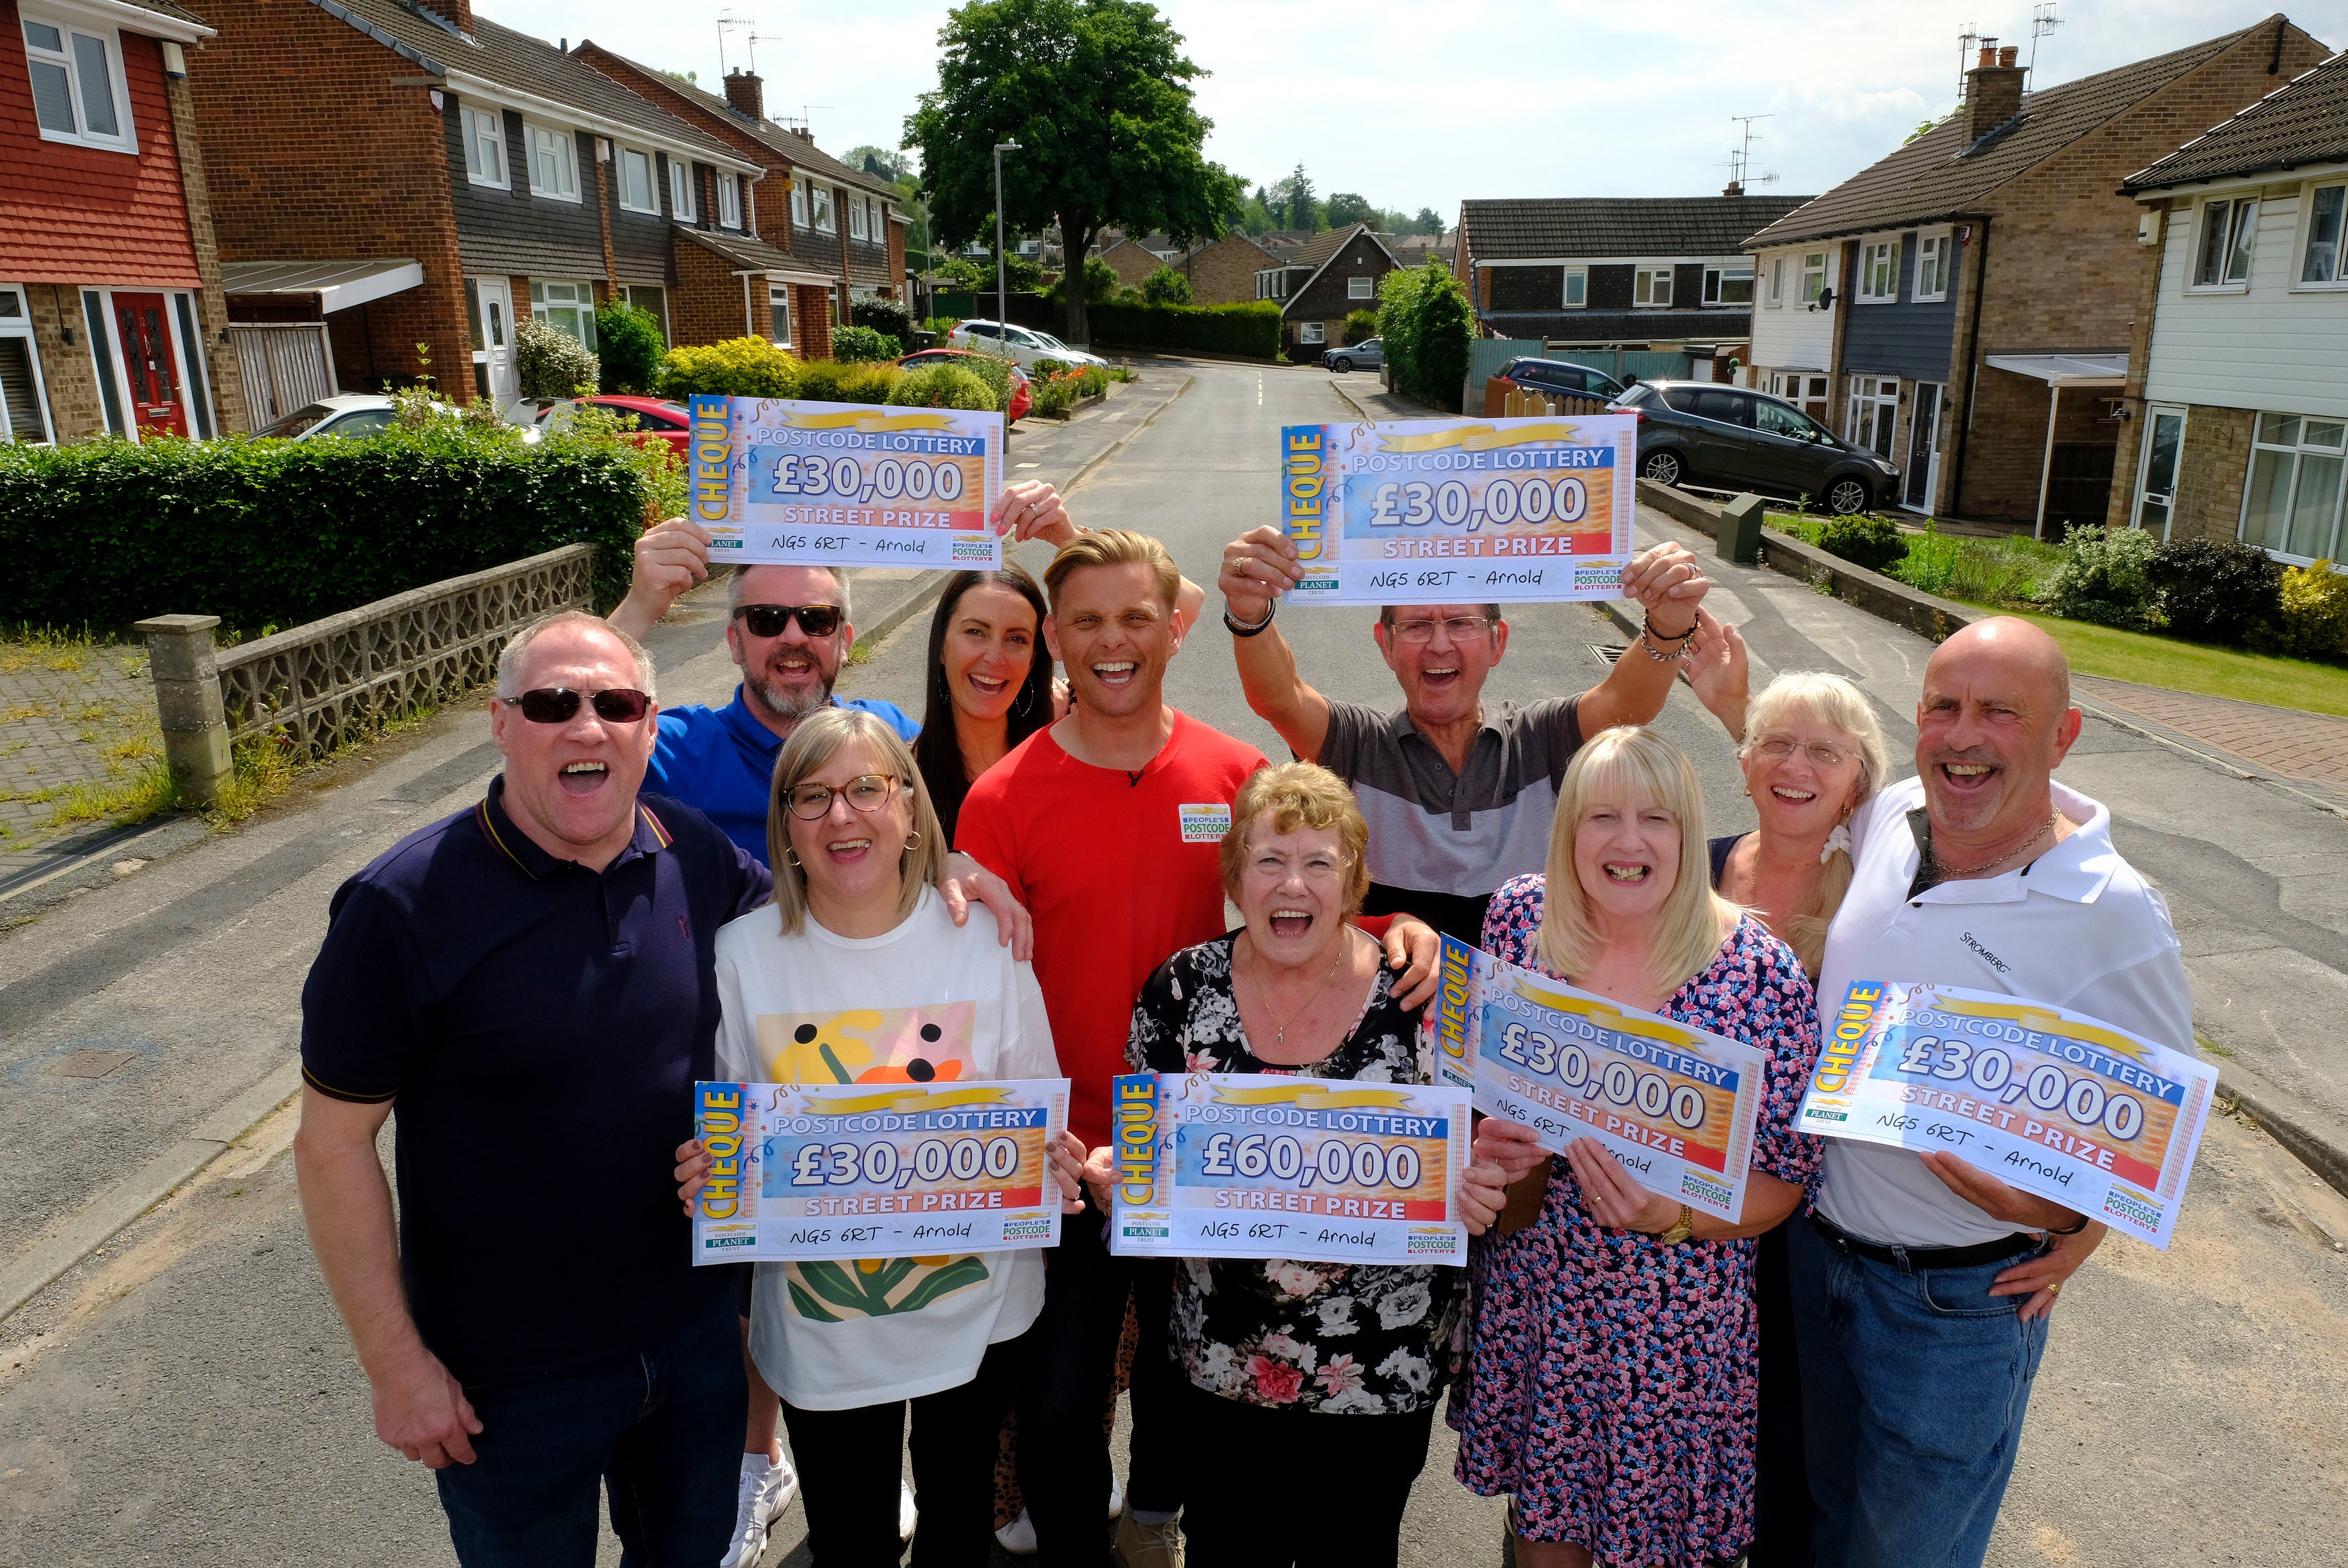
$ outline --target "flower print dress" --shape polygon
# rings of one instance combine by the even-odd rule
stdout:
[[[1470,1253],[1474,1313],[1470,1354],[1447,1414],[1459,1437],[1457,1478],[1475,1493],[1514,1496],[1513,1528],[1527,1539],[1581,1543],[1606,1568],[1684,1568],[1737,1557],[1751,1537],[1757,1378],[1752,1239],[1664,1244],[1651,1235],[1601,1227],[1586,1211],[1568,1161],[1553,1159],[1540,1216],[1519,1233],[1480,1236]],[[1814,989],[1791,948],[1746,916],[1707,966],[1661,1006],[1663,1015],[1758,1048],[1767,1060],[1767,1081],[1753,1143],[1752,1169],[1806,1185],[1819,1165],[1818,1141],[1791,1128],[1817,1050]],[[1540,969],[1534,944],[1544,904],[1544,878],[1531,875],[1506,882],[1489,904],[1482,946],[1505,960]]]
[[[1457,1362],[1465,1296],[1464,1270],[1457,1266],[1189,1258],[1177,1265],[1171,1350],[1197,1388],[1241,1402],[1336,1414],[1398,1414],[1426,1409],[1438,1399]],[[1128,1055],[1136,1071],[1291,1074],[1380,1082],[1426,1083],[1417,1050],[1417,1018],[1391,997],[1391,972],[1381,964],[1361,1018],[1331,1056],[1307,1068],[1271,1065],[1251,1054],[1240,1018],[1231,974],[1236,932],[1179,952],[1151,976],[1136,1002]]]

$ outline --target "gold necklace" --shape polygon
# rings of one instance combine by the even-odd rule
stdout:
[[[1275,1049],[1284,1049],[1284,1030],[1326,991],[1351,949],[1351,927],[1347,927],[1338,951],[1324,979],[1306,1000],[1275,1028]],[[1268,1012],[1272,1009],[1272,989],[1259,973],[1255,982]],[[1249,951],[1260,965],[1262,959],[1251,939]]]
[[[1933,861],[1944,879],[1970,877],[2011,859],[2035,846],[2042,837],[2053,830],[2059,820],[2059,814],[2050,814],[2048,820],[2029,841],[2001,856],[1970,867],[1952,867],[1941,861],[1936,848],[1933,855]]]

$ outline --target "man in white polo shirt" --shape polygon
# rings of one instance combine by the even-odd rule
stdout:
[[[2106,1227],[1940,1153],[1925,1154],[1829,1138],[1813,1214],[1793,1220],[1788,1241],[1819,1568],[1963,1568],[1982,1563],[2013,1463],[2056,1293],[2101,1239]],[[1820,1014],[1828,1016],[1854,980],[1930,982],[2004,993],[2085,1013],[2190,1055],[2194,1050],[2189,988],[2165,901],[2112,847],[2108,808],[2050,779],[2081,731],[2063,651],[2044,631],[2016,618],[1990,618],[1956,633],[1929,661],[1918,711],[1917,777],[1883,789],[1853,821],[1854,878],[1828,935],[1818,990]]]

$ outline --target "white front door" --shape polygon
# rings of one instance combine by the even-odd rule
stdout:
[[[2132,521],[2135,527],[2149,530],[2157,528],[2164,543],[2168,537],[2178,476],[2186,414],[2184,407],[2155,405],[2147,409],[2147,420],[2136,508]]]
[[[518,382],[514,366],[511,301],[509,282],[503,277],[478,277],[466,280],[476,392],[502,412],[518,398]]]

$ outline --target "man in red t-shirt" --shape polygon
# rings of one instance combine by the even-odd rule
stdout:
[[[1226,930],[1218,854],[1241,784],[1267,760],[1255,749],[1164,704],[1163,672],[1182,641],[1172,612],[1181,577],[1159,540],[1122,530],[1096,530],[1064,545],[1045,575],[1052,609],[1043,630],[1073,689],[1069,715],[1030,738],[971,785],[954,845],[1007,881],[1035,923],[1035,961],[1062,1071],[1072,1080],[1071,1128],[1092,1149],[1109,1143],[1108,1081],[1124,1071],[1132,1009],[1144,980],[1176,952]],[[1174,1519],[1181,1505],[1179,1440],[1165,1407],[1173,1374],[1165,1351],[1169,1266],[1111,1258],[1098,1214],[1071,1218],[1050,1260],[1035,1356],[1020,1392],[1021,1478],[1045,1568],[1104,1562],[1099,1508],[1112,1483],[1101,1420],[1128,1289],[1137,1291],[1141,1337],[1133,1371],[1132,1465],[1115,1554],[1123,1568],[1179,1563]],[[1423,925],[1400,917],[1385,937],[1391,962],[1412,964],[1399,991],[1431,989],[1436,936]]]

